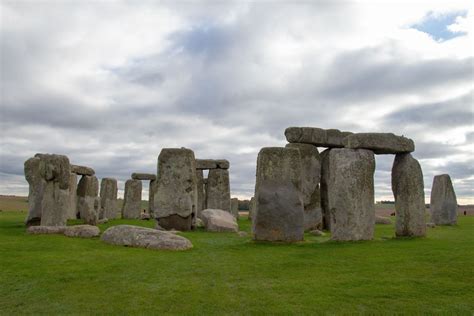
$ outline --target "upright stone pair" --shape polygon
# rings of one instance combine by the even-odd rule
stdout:
[[[258,241],[276,241],[293,242],[303,240],[304,232],[304,205],[302,193],[302,182],[301,178],[302,168],[300,150],[293,148],[268,147],[261,149],[258,155],[257,164],[255,194],[255,207],[252,211],[252,226],[253,238]]]

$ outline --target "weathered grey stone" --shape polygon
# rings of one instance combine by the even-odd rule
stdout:
[[[322,228],[330,230],[330,217],[331,215],[329,210],[328,199],[328,183],[330,170],[329,167],[329,153],[330,149],[326,149],[320,154],[321,164],[321,168],[320,191],[321,200],[322,216]]]
[[[69,197],[70,205],[68,209],[68,214],[67,219],[77,219],[77,190],[77,174],[71,172],[70,175],[69,193]]]
[[[89,167],[76,165],[71,165],[71,172],[81,175],[91,176],[95,175],[95,170]]]
[[[203,170],[199,169],[196,169],[197,197],[197,217],[200,217],[200,212],[206,208],[206,204],[205,187],[204,183]]]
[[[374,181],[375,161],[373,152],[361,149],[357,150],[349,149],[331,149],[327,154],[328,163],[327,186],[327,206],[330,213],[330,219],[331,239],[341,241],[369,240],[373,238],[375,218],[374,197]]]
[[[122,208],[122,217],[125,219],[140,219],[141,209],[142,185],[142,182],[139,180],[130,179],[125,182],[124,200]]]
[[[217,161],[216,159],[217,168],[224,169],[228,169],[230,168],[230,164],[228,160],[222,159],[218,159]]]
[[[142,220],[150,220],[151,218],[151,217],[149,213],[141,213],[140,218]]]
[[[342,132],[336,129],[329,129],[327,130],[319,128],[311,127],[288,127],[285,131],[285,135],[288,142],[293,143],[299,143],[312,144],[321,147],[328,147],[332,148],[337,147],[344,147],[343,143],[343,139],[347,136],[353,134],[349,132]]]
[[[255,205],[255,200],[253,196],[250,200],[249,205],[248,218],[251,222],[253,220],[253,216]]]
[[[260,182],[258,191],[256,194],[256,211],[253,220],[253,236],[256,241],[273,241],[294,242],[303,240],[304,236],[304,212],[301,193],[292,182],[283,180],[271,180],[265,179]]]
[[[390,218],[389,217],[385,217],[376,215],[375,218],[375,224],[390,225],[392,224],[392,222]]]
[[[220,209],[225,211],[230,212],[231,202],[230,194],[229,171],[226,169],[211,169],[208,174],[208,178],[206,194],[206,202],[207,208],[212,209]]]
[[[317,236],[323,236],[327,235],[323,232],[317,229],[313,230],[312,229],[309,233],[312,235]]]
[[[156,191],[156,187],[157,183],[156,180],[151,180],[149,183],[149,192],[148,207],[148,211],[151,217],[151,218],[155,218],[154,209],[154,195]]]
[[[29,189],[28,202],[29,210],[28,215],[26,221],[26,226],[35,225],[39,225],[41,220],[42,210],[42,202],[44,193],[44,189],[46,185],[46,180],[42,177],[40,169],[40,158],[34,157],[25,161],[24,165],[24,169],[25,177],[29,185]]]
[[[426,223],[426,227],[430,228],[434,228],[437,226],[433,223],[431,222],[427,222],[429,223]]]
[[[117,180],[112,178],[104,178],[101,180],[100,191],[100,206],[101,206],[99,214],[99,219],[105,219],[103,218],[112,219],[121,218],[121,213],[118,206],[117,197],[118,188],[117,185]]]
[[[101,240],[109,244],[160,250],[186,250],[193,247],[190,241],[183,237],[169,232],[156,230],[154,229],[128,225],[119,225],[108,228],[102,235]]]
[[[357,149],[367,149],[371,150],[376,154],[393,154],[413,152],[415,148],[413,140],[410,139],[403,136],[398,136],[392,133],[358,133],[347,136],[344,140],[344,145],[346,148]]]
[[[434,176],[431,192],[430,205],[430,209],[432,222],[436,225],[455,225],[457,222],[457,200],[451,180],[450,176],[446,174]]]
[[[66,226],[70,205],[69,193],[70,173],[70,165],[68,157],[63,155],[47,154],[36,154],[35,157],[40,158],[39,168],[41,176],[45,181],[45,183],[41,205],[42,212],[41,217],[41,226]]]
[[[424,188],[423,175],[421,167],[417,160],[413,158],[411,154],[397,154],[394,161],[392,169],[392,189],[395,199],[396,225],[396,236],[425,236],[426,232],[425,207]]]
[[[203,221],[199,218],[196,219],[195,227],[198,228],[203,228],[204,226],[204,225]]]
[[[319,183],[320,183],[321,168],[320,157],[317,147],[311,144],[291,143],[286,145],[287,148],[294,148],[299,150],[300,152],[302,167],[302,172],[301,176],[302,180],[302,188],[301,190],[303,195],[305,220],[305,230],[309,230],[323,227],[322,226],[322,215]]]
[[[80,180],[78,185],[77,192],[77,208],[81,219],[83,219],[86,224],[93,225],[97,225],[98,220],[99,220],[100,202],[98,195],[99,190],[99,186],[97,177],[91,176],[83,175]]]
[[[216,232],[238,232],[238,225],[235,217],[227,211],[215,209],[206,209],[201,212],[201,218],[207,231]]]
[[[239,202],[238,198],[232,198],[231,201],[231,213],[237,220],[239,217]]]
[[[156,180],[156,176],[155,174],[141,173],[132,173],[131,178],[135,180]]]
[[[89,238],[96,237],[100,235],[100,230],[97,226],[87,225],[77,225],[73,226],[69,226],[65,228],[64,233],[65,236],[72,237]]]
[[[30,234],[63,234],[66,229],[66,226],[29,226],[26,231]]]
[[[156,191],[154,197],[154,213],[160,224],[163,228],[168,229],[191,230],[197,210],[197,191],[196,164],[193,150],[182,148],[164,148],[161,152],[158,158],[158,173]]]
[[[217,161],[212,159],[196,159],[196,169],[203,170],[212,169],[216,169],[217,167]]]

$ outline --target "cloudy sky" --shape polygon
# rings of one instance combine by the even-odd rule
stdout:
[[[99,177],[117,177],[120,190],[132,172],[156,172],[157,155],[163,147],[187,147],[193,149],[197,158],[227,158],[231,163],[231,191],[234,196],[248,197],[253,194],[256,159],[259,148],[267,146],[282,146],[286,143],[283,132],[287,126],[311,126],[361,132],[392,132],[412,138],[416,144],[415,156],[420,162],[424,172],[427,203],[434,174],[451,174],[460,203],[474,203],[474,50],[473,29],[474,11],[472,1],[417,2],[283,1],[238,2],[202,1],[141,1],[45,1],[1,0],[0,5],[1,87],[0,194],[27,195],[28,187],[23,175],[23,161],[38,152],[67,154],[72,162],[93,167]],[[376,199],[393,199],[390,187],[390,172],[393,156],[377,156]]]

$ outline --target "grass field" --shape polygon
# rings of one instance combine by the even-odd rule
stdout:
[[[459,219],[459,225],[452,227],[438,227],[429,230],[426,239],[393,239],[394,231],[392,226],[376,226],[376,239],[370,242],[338,243],[328,241],[328,237],[305,236],[306,242],[289,245],[251,242],[250,237],[239,237],[235,234],[207,233],[201,230],[181,234],[192,241],[194,249],[184,252],[155,251],[106,245],[98,239],[76,239],[58,235],[26,235],[23,223],[26,213],[2,211],[0,215],[0,315],[29,314],[219,314],[362,314],[437,313],[473,315],[474,308],[474,217],[467,216]],[[126,223],[152,227],[153,221],[116,220],[100,226],[101,231],[112,225]],[[240,219],[240,230],[249,231],[249,221]]]

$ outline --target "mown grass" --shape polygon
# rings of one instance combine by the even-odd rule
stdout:
[[[97,239],[79,239],[49,235],[34,236],[26,234],[23,224],[25,212],[0,212],[0,314],[215,314],[407,314],[436,313],[472,315],[474,308],[474,217],[460,217],[458,226],[429,229],[427,239],[393,239],[394,232],[391,226],[376,226],[376,239],[370,242],[338,243],[328,241],[328,237],[305,236],[306,242],[290,245],[251,242],[250,237],[239,237],[235,234],[208,233],[201,230],[180,234],[192,240],[194,249],[184,252],[156,251],[107,245]],[[153,227],[152,221],[115,220],[100,226],[102,231],[112,225],[125,223]],[[240,219],[240,230],[249,231],[249,221]]]

